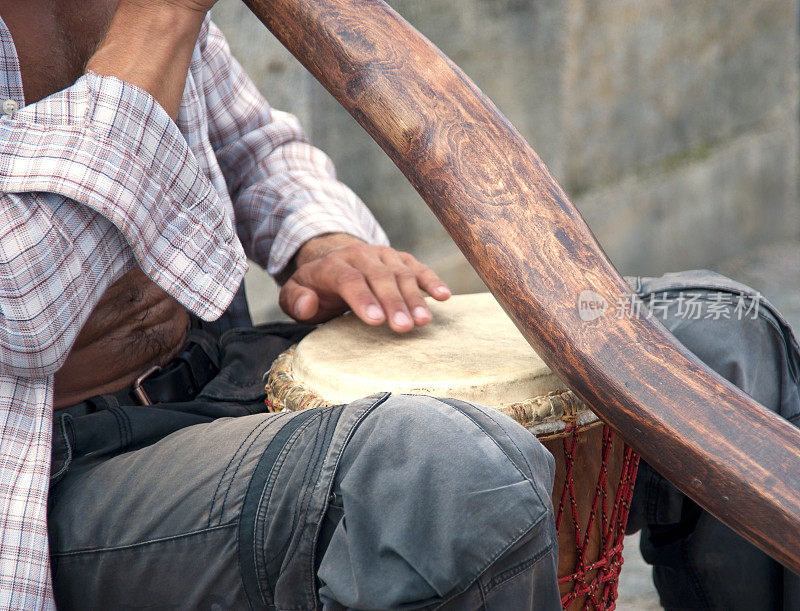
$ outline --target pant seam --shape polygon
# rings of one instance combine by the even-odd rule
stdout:
[[[197,535],[229,528],[236,527],[239,521],[235,520],[230,522],[209,528],[205,528],[176,535],[151,539],[121,546],[82,549],[65,552],[57,552],[51,553],[51,557],[68,557],[109,552],[121,551],[129,549],[133,549],[159,543],[187,538]]]
[[[262,512],[266,510],[274,485],[273,474],[281,469],[285,463],[286,459],[302,433],[316,418],[308,417],[290,436],[284,444],[274,462],[267,477],[259,499],[255,517],[254,528],[258,530],[260,524],[264,523]],[[275,594],[269,585],[266,565],[269,561],[263,557],[264,566],[259,566],[258,555],[258,548],[253,546],[253,558],[259,592],[263,601],[267,601],[267,593],[274,603]],[[297,527],[293,523],[292,532]],[[274,560],[274,556],[268,560]]]
[[[50,476],[50,485],[52,486],[60,481],[70,468],[73,458],[73,450],[71,442],[67,432],[67,427],[72,419],[70,415],[65,413],[62,416],[60,420],[60,430],[66,449],[66,456],[64,461],[60,468],[55,473]]]
[[[551,542],[547,547],[525,560],[521,562],[516,566],[506,570],[494,577],[487,583],[485,588],[487,594],[507,581],[517,576],[538,562],[552,552],[555,542]]]
[[[298,496],[294,507],[296,513],[299,517],[298,523],[294,525],[293,532],[303,532],[311,523],[314,527],[314,534],[311,544],[310,556],[312,567],[314,563],[319,529],[325,515],[325,504],[329,495],[327,493],[317,520],[313,520],[312,512],[321,482],[325,459],[335,436],[335,429],[338,425],[342,411],[347,405],[337,405],[319,409],[319,425],[314,435],[314,450],[306,465],[302,480],[301,489],[307,491],[303,497]],[[306,542],[302,535],[297,537],[291,537],[285,548],[283,566],[290,566],[298,552]],[[303,584],[295,591],[303,590],[308,598],[316,600],[317,596],[316,589],[314,585],[315,573],[312,568],[311,574],[312,578],[310,589],[308,580],[303,579]],[[320,438],[324,439],[330,426],[334,426],[329,445],[318,446]],[[308,423],[298,428],[297,436],[290,440],[292,446],[296,443],[302,433],[315,419],[310,419]],[[319,464],[320,468],[316,483],[312,486],[309,471]],[[285,461],[291,449],[287,441],[286,450],[281,460]],[[280,607],[281,611],[300,611],[300,608]],[[305,509],[300,509],[301,505],[305,505]],[[259,517],[262,512],[259,507]],[[318,452],[320,456],[314,456]]]
[[[505,433],[508,439],[511,443],[518,451],[523,461],[527,467],[531,474],[533,474],[533,468],[524,453],[521,449],[517,444],[507,429],[502,424],[498,422],[498,424]]]
[[[249,444],[248,448],[242,452],[237,465],[230,479],[224,496],[221,502],[220,513],[220,521],[223,519],[225,506],[231,489],[241,466],[248,453],[258,439],[275,420],[263,420],[258,426],[253,429],[237,450],[237,454],[251,436],[253,437]],[[232,458],[222,478],[224,478],[233,462]],[[211,515],[209,515],[209,524],[211,519]],[[224,479],[220,479],[220,486],[223,480]]]
[[[491,419],[505,434],[509,442],[515,447],[519,454],[521,459],[525,464],[531,474],[532,477],[534,470],[531,464],[523,452],[501,420],[497,420]],[[471,405],[460,400],[448,399],[438,399],[465,414],[464,409],[460,406],[464,405],[473,409]],[[459,406],[455,406],[457,402]],[[512,459],[508,457],[510,461]]]
[[[317,462],[313,460],[309,460],[306,465],[302,480],[302,490],[307,491],[304,499],[298,498],[295,508],[298,514],[301,518],[302,526],[304,526],[308,518],[308,512],[317,486],[308,486],[310,479],[309,472]],[[291,542],[287,551],[286,562],[291,562],[294,558],[299,545],[292,545]],[[314,436],[314,448],[316,449],[319,441],[320,431],[322,428],[322,421]],[[301,510],[301,505],[306,505],[306,511]],[[293,540],[299,542],[299,538]]]
[[[238,522],[237,555],[239,570],[243,581],[245,593],[251,606],[259,605],[264,606],[268,605],[264,592],[265,585],[269,590],[268,584],[262,584],[259,575],[256,538],[256,532],[259,514],[266,495],[268,484],[272,479],[276,463],[283,453],[286,444],[297,430],[314,416],[314,410],[309,410],[286,420],[263,451],[247,485]],[[265,462],[274,452],[274,457],[269,465]],[[259,491],[255,486],[257,485],[262,486]]]
[[[272,476],[275,471],[280,471],[287,459],[289,454],[295,446],[301,434],[314,422],[315,418],[310,418],[300,426],[298,428],[286,442],[280,454],[276,459],[266,481],[259,503],[256,520],[257,524],[265,522],[262,515],[262,510],[266,511],[275,482]],[[278,556],[286,554],[282,551],[277,551],[274,555],[268,559],[264,558],[265,562],[271,562]],[[305,475],[303,481],[300,487],[302,489],[305,483]],[[283,549],[289,549],[290,543]],[[297,505],[295,505],[295,513],[297,513]]]
[[[524,453],[516,442],[502,421],[492,419],[504,432],[509,442],[516,448],[519,453],[521,458],[527,467],[532,476],[534,471],[533,467],[526,457]],[[528,431],[531,435],[530,431]]]
[[[524,479],[530,483],[532,483],[532,481],[517,465],[502,446],[495,440],[483,426],[482,424],[460,407],[440,398],[436,398],[436,400],[460,413],[474,424],[476,428],[498,448],[501,451],[508,461],[520,475]],[[542,500],[535,488],[535,486],[532,486],[536,494],[540,501]],[[513,445],[519,450],[518,446],[514,443]]]
[[[321,518],[317,523],[312,541],[312,551],[310,555],[310,566],[308,567],[311,575],[316,577],[316,567],[317,545],[325,515],[326,514],[336,475],[342,456],[346,450],[355,433],[367,417],[374,412],[377,407],[386,402],[392,393],[385,392],[378,394],[373,402],[362,409],[363,411],[352,425],[348,431],[337,454],[331,469],[331,474],[325,492]],[[342,405],[330,408],[331,410],[336,409],[344,410],[347,406]],[[339,425],[340,417],[338,417],[335,427]],[[331,440],[331,446],[336,435],[334,431],[334,435]],[[325,460],[323,460],[323,471],[324,469]]]
[[[478,580],[480,576],[490,568],[498,559],[527,535],[532,534],[535,530],[540,529],[545,522],[546,512],[544,512],[534,523],[527,528],[518,532],[511,541],[494,555],[490,559],[478,572],[473,575],[462,589],[456,592],[441,603],[440,607],[464,593]],[[548,547],[552,547],[552,541]]]
[[[117,406],[108,406],[108,412],[112,414],[116,422],[121,443],[121,447],[123,448],[129,444],[130,438],[127,424],[121,411]]]
[[[217,499],[218,495],[226,476],[229,471],[231,466],[239,452],[247,441],[253,435],[256,430],[265,424],[263,421],[258,426],[254,427],[242,441],[236,451],[232,455],[221,476],[213,495],[210,503],[208,517],[208,527],[211,526],[213,512]],[[222,511],[219,515],[222,516]]]

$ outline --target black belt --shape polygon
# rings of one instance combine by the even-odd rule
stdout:
[[[206,332],[192,331],[183,350],[167,364],[162,367],[156,366],[149,369],[139,376],[131,387],[111,393],[122,405],[150,405],[160,403],[184,402],[192,399],[220,372],[216,345]]]

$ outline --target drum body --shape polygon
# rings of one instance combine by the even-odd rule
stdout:
[[[321,326],[276,360],[267,377],[268,403],[273,411],[304,409],[343,403],[380,391],[456,398],[495,407],[529,429],[555,457],[556,469],[553,497],[559,548],[559,578],[563,607],[570,609],[600,609],[613,608],[622,561],[623,539],[638,457],[588,410],[533,351],[489,293],[456,296],[444,303],[428,301],[434,317],[433,323],[400,336],[383,327],[369,327],[350,314]]]

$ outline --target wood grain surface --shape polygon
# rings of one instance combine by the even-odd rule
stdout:
[[[795,572],[800,573],[800,432],[713,373],[677,343],[658,322],[642,317],[616,315],[615,304],[636,298],[604,254],[587,225],[536,153],[488,98],[451,61],[381,0],[244,0],[247,5],[375,139],[410,180],[533,347],[570,386],[645,459],[691,498]],[[583,321],[577,309],[579,294],[589,290],[605,299],[610,308],[595,320]]]

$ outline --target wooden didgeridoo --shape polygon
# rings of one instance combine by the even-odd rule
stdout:
[[[758,404],[700,363],[657,322],[644,317],[616,316],[613,304],[635,297],[604,254],[585,222],[532,148],[473,82],[439,50],[381,0],[243,0],[258,17],[379,143],[418,191],[535,350],[562,379],[654,467],[690,497],[789,568],[800,574],[800,431]],[[592,291],[612,305],[605,315],[584,322],[576,306],[583,291]]]

